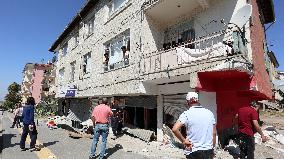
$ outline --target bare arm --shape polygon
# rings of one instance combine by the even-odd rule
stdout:
[[[257,132],[261,135],[262,141],[263,142],[264,142],[268,140],[266,136],[265,137],[260,127],[260,125],[259,125],[257,120],[253,120],[253,124]]]
[[[175,135],[187,148],[191,148],[192,146],[191,142],[187,139],[185,139],[182,135],[180,131],[180,128],[184,125],[178,120],[173,127],[172,130]]]
[[[93,123],[94,126],[95,124],[95,117],[93,116],[91,116],[91,119]]]

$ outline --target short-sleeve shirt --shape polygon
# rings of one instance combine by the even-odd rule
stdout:
[[[249,106],[245,107],[243,107],[238,110],[238,124],[239,132],[247,135],[252,136],[254,135],[253,126],[253,120],[258,120],[259,118],[257,111],[253,108]]]
[[[179,118],[179,121],[186,126],[187,133],[187,139],[193,143],[192,151],[188,150],[185,150],[185,154],[188,155],[193,152],[200,150],[208,150],[213,148],[213,127],[215,123],[216,125],[215,119],[213,113],[209,110],[201,106],[192,106],[186,111],[181,114]]]
[[[109,122],[109,120],[108,120],[112,112],[110,107],[104,104],[99,104],[101,105],[96,106],[93,111],[92,116],[95,117],[95,122],[98,123],[103,123],[105,124]]]

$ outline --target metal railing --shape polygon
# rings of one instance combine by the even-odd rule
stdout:
[[[228,31],[220,30],[222,31],[212,33],[202,37],[177,45],[173,46],[169,49],[165,50],[166,49],[161,49],[147,54],[143,54],[140,63],[140,72],[143,74],[147,74],[152,73],[172,70],[177,69],[185,65],[189,65],[193,63],[216,58],[217,59],[221,57],[230,56],[238,54],[242,54],[247,56],[247,49],[245,40],[240,31],[234,31],[230,30]]]
[[[104,65],[103,68],[105,72],[109,71],[114,70],[128,66],[129,66],[129,59],[125,59],[123,60],[112,64]]]
[[[149,0],[145,2],[144,2],[142,6],[143,11],[144,10],[152,6],[158,2],[162,0]]]

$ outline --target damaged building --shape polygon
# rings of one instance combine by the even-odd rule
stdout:
[[[275,19],[272,0],[142,0],[88,0],[51,46],[49,50],[58,56],[56,83],[57,87],[56,96],[59,100],[59,113],[69,115],[74,123],[83,121],[88,119],[93,106],[97,104],[98,97],[108,97],[110,101],[117,101],[120,106],[124,108],[124,124],[129,126],[156,131],[158,141],[161,141],[163,136],[162,129],[163,124],[172,125],[183,111],[187,109],[185,98],[187,91],[199,91],[201,104],[213,112],[217,120],[218,134],[222,135],[224,131],[232,126],[232,120],[238,108],[246,105],[252,100],[272,99],[271,82],[266,67],[265,62],[268,51],[263,24],[273,23]],[[235,19],[244,17],[237,17],[244,11],[251,11],[251,15],[243,24]]]

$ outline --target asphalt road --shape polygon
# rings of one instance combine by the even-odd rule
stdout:
[[[24,151],[25,152],[20,151],[19,143],[21,134],[21,129],[14,129],[9,127],[12,125],[12,114],[5,112],[3,116],[1,112],[0,115],[1,120],[0,125],[0,130],[1,134],[0,138],[1,142],[0,143],[1,152],[0,159],[19,159],[17,158],[25,159],[54,159],[52,158],[61,159],[88,159],[89,154],[92,141],[93,140],[85,138],[77,139],[73,139],[68,136],[68,132],[62,129],[58,129],[50,130],[46,127],[44,122],[39,122],[39,126],[37,128],[39,133],[38,138],[37,145],[41,146],[41,150],[36,152]],[[108,143],[106,153],[107,151],[107,158],[112,159],[147,159],[147,157],[132,153],[133,152],[125,152],[120,145],[113,145],[110,143]],[[27,147],[30,144],[26,143]]]

